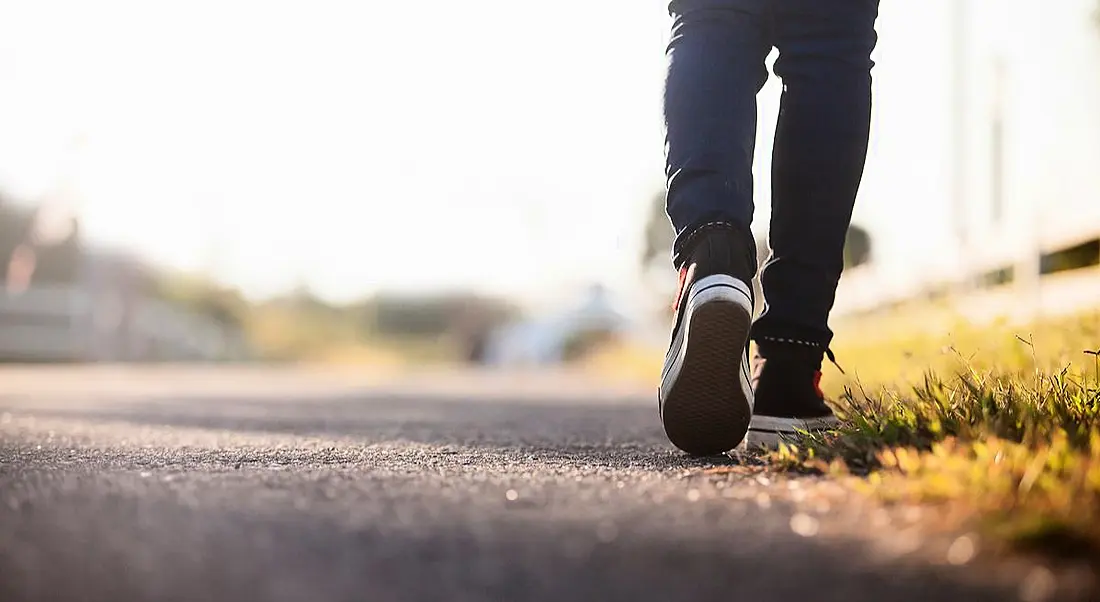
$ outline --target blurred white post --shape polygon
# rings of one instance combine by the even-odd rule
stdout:
[[[1036,321],[1042,317],[1042,299],[1041,270],[1043,213],[1041,209],[1042,196],[1032,193],[1025,201],[1024,210],[1027,214],[1027,225],[1020,229],[1021,238],[1018,242],[1020,247],[1022,256],[1015,267],[1016,271],[1015,278],[1023,312],[1030,321]],[[1006,104],[1007,73],[1003,62],[998,65],[996,76],[996,97],[998,116],[1002,119],[1003,127],[1008,128]]]
[[[967,228],[967,165],[966,156],[967,95],[968,63],[969,59],[967,39],[969,23],[968,16],[969,4],[968,0],[949,0],[951,8],[952,34],[952,101],[952,200],[955,237],[957,248],[956,266],[958,277],[958,284],[964,291],[970,289],[971,280]]]

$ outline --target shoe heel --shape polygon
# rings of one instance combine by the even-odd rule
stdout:
[[[689,454],[697,456],[717,455],[734,449],[745,439],[752,416],[752,394],[744,364],[745,347],[751,324],[751,303],[747,294],[741,300],[742,291],[738,287],[705,298],[693,299],[696,303],[688,307],[684,325],[684,341],[678,352],[679,370],[673,375],[662,402],[662,417],[666,435],[676,447]]]

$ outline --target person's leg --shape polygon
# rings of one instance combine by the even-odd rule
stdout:
[[[831,419],[818,387],[822,357],[834,335],[827,325],[843,265],[843,249],[866,159],[871,112],[871,53],[877,42],[875,27],[879,0],[774,0],[774,39],[780,53],[774,68],[784,85],[772,159],[773,189],[769,244],[772,252],[760,275],[767,309],[751,331],[759,352],[755,377],[757,408],[750,444],[756,431],[773,431],[798,424],[794,419]]]
[[[773,250],[761,274],[768,309],[754,327],[753,339],[776,338],[798,340],[826,347],[833,337],[827,323],[843,264],[843,248],[866,158],[871,110],[871,53],[878,39],[874,28],[878,0],[775,0],[775,38],[780,54],[773,68],[784,84],[772,156],[772,213],[768,243]]]
[[[667,210],[677,234],[673,261],[682,274],[676,304],[677,316],[659,390],[661,418],[668,438],[680,449],[696,455],[716,454],[733,449],[743,440],[751,420],[753,400],[746,352],[753,306],[750,282],[755,272],[755,248],[749,228],[752,217],[752,165],[756,131],[756,96],[768,76],[763,63],[771,46],[767,38],[767,0],[675,0],[668,9],[675,19],[671,44],[665,102],[668,191]]]
[[[684,252],[696,230],[707,224],[719,223],[734,226],[746,239],[749,253],[756,254],[749,229],[754,210],[752,169],[757,127],[757,95],[769,76],[764,61],[772,46],[768,36],[768,0],[673,0],[668,10],[674,19],[671,40],[667,50],[668,64],[664,103],[666,141],[667,212],[675,229],[674,262],[678,270],[684,262]]]

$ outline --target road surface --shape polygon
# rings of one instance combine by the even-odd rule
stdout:
[[[985,564],[927,541],[916,550],[903,524],[817,479],[786,480],[728,460],[691,460],[674,451],[663,438],[650,391],[602,385],[569,374],[430,374],[390,377],[290,369],[70,368],[0,369],[0,601],[474,601],[721,601],[1052,600],[1058,582],[1033,564]]]

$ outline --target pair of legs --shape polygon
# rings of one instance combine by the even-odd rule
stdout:
[[[764,61],[774,46],[780,52],[773,69],[784,85],[772,157],[772,215],[768,242],[772,252],[760,275],[767,309],[751,326],[751,335],[764,355],[776,356],[774,363],[818,365],[816,370],[804,370],[816,393],[821,359],[833,336],[827,324],[843,265],[844,245],[866,158],[871,108],[871,53],[877,41],[878,0],[674,0],[668,8],[674,19],[665,97],[667,178],[667,212],[676,231],[673,258],[682,280],[681,302],[687,303],[703,278],[710,291],[680,311],[674,339],[662,386],[662,397],[676,380],[694,379],[683,396],[682,405],[698,416],[700,407],[721,404],[722,393],[706,393],[702,376],[737,364],[725,356],[743,344],[696,343],[695,360],[681,376],[690,335],[726,323],[730,339],[751,336],[737,311],[721,318],[722,310],[702,309],[707,303],[741,303],[715,287],[718,274],[733,278],[725,284],[738,290],[756,275],[756,247],[749,230],[754,210],[752,169],[757,126],[757,95],[769,76]],[[729,380],[726,395],[744,387]],[[685,314],[699,310],[698,326]],[[784,380],[803,376],[786,370]],[[768,400],[768,406],[782,405],[782,400]]]

